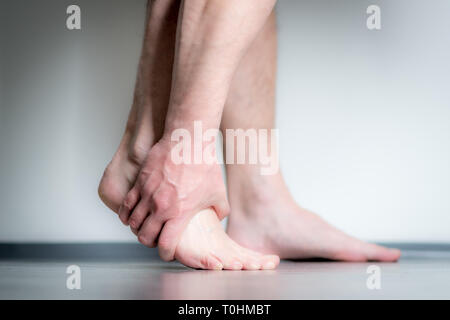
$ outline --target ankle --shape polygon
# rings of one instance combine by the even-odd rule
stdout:
[[[229,201],[233,209],[233,214],[242,215],[252,215],[262,211],[261,209],[266,208],[274,204],[278,197],[286,190],[281,174],[277,174],[272,176],[266,176],[260,175],[258,170],[253,168],[238,167],[228,168],[231,166],[227,166],[227,180]]]
[[[128,152],[128,159],[133,163],[139,166],[143,164],[147,155],[149,148],[147,148],[135,142],[133,142],[129,145]]]
[[[140,166],[144,163],[148,153],[154,142],[154,130],[152,126],[144,126],[140,125],[140,126],[135,128],[135,129],[132,133],[127,146],[128,160],[135,165]]]

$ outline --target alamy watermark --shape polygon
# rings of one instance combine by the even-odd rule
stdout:
[[[366,272],[369,276],[366,281],[366,285],[369,290],[380,290],[381,288],[381,269],[379,266],[375,265],[370,265],[369,267],[368,265]]]
[[[375,5],[371,5],[367,8],[366,13],[369,15],[366,21],[366,25],[369,30],[380,30],[381,28],[381,10],[379,6]]]
[[[260,165],[260,175],[273,175],[277,173],[279,169],[278,150],[278,139],[279,137],[277,129],[225,129],[225,141],[221,130],[210,128],[203,131],[203,125],[201,121],[194,121],[194,127],[193,134],[189,130],[182,128],[174,130],[171,135],[171,141],[176,143],[171,151],[171,159],[176,164],[224,164],[223,159],[218,157],[215,151],[218,143],[224,145],[225,157],[225,164],[243,164]]]
[[[70,275],[66,278],[66,288],[70,290],[80,290],[81,288],[81,268],[77,265],[71,265],[66,268],[66,273]]]
[[[68,16],[66,20],[66,26],[68,30],[81,30],[81,10],[80,5],[72,4],[67,7],[66,12]],[[369,30],[381,30],[381,10],[379,6],[372,4],[367,7],[366,12],[368,16],[366,21],[366,25]]]
[[[81,8],[77,5],[71,5],[67,7],[66,12],[69,15],[66,20],[66,26],[68,30],[81,30]]]

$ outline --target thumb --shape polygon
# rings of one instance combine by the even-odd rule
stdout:
[[[215,202],[212,206],[216,213],[219,219],[220,220],[224,219],[230,212],[230,206],[228,201],[226,197]]]

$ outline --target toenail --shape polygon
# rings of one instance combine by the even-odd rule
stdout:
[[[234,262],[232,267],[234,271],[235,270],[241,270],[243,267],[242,263],[238,262]]]
[[[256,264],[251,264],[250,267],[251,269],[256,270],[260,269],[260,265]]]
[[[271,262],[269,262],[265,264],[264,268],[267,269],[274,269],[275,267],[275,263]]]
[[[223,265],[219,263],[215,265],[214,270],[222,270],[223,269]]]

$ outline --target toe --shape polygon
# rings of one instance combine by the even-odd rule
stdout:
[[[400,257],[401,253],[400,250],[396,249],[392,249],[372,244],[367,244],[366,247],[366,254],[367,260],[372,261],[389,262],[393,262],[397,261]]]
[[[222,262],[217,258],[212,255],[208,255],[200,259],[200,265],[198,268],[202,269],[211,270],[220,270],[224,269],[224,266]]]
[[[356,262],[374,261],[385,262],[393,262],[398,260],[400,256],[400,251],[395,249],[390,249],[377,245],[369,243],[364,242],[359,240],[353,239],[353,241],[349,242],[348,246],[344,246],[343,250],[338,250],[332,258],[332,259],[336,260]]]
[[[229,270],[242,270],[244,266],[242,262],[239,260],[235,258],[232,258],[230,261],[225,264],[224,265],[224,269]]]
[[[280,260],[278,256],[274,255],[267,255],[261,254],[255,251],[247,249],[235,244],[234,247],[236,253],[239,259],[242,263],[242,270],[264,270],[275,269],[279,264]]]
[[[363,262],[367,261],[367,255],[364,251],[364,250],[359,249],[355,249],[345,248],[341,250],[337,250],[337,251],[330,254],[324,254],[323,257],[338,261],[355,262]]]
[[[270,270],[274,269],[278,266],[280,262],[280,258],[278,256],[274,255],[267,255],[263,257],[262,265],[262,269],[265,270]]]
[[[244,262],[244,269],[247,270],[260,270],[262,267],[262,256],[260,257],[252,257],[248,256]]]

